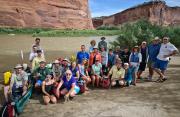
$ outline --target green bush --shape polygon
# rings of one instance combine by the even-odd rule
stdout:
[[[172,43],[176,45],[178,47],[180,47],[180,27],[165,27],[154,25],[149,22],[146,20],[140,20],[134,23],[128,23],[120,27],[120,34],[116,40],[110,43],[112,47],[114,47],[118,45],[122,47],[124,47],[126,46],[131,48],[136,45],[140,45],[142,41],[147,41],[149,44],[153,38],[157,36],[161,38],[163,38],[163,36],[167,36],[170,37]]]
[[[98,30],[119,30],[119,28],[114,26],[101,26],[96,29]]]

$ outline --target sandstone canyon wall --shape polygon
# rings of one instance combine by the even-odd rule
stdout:
[[[94,18],[93,21],[94,27],[98,27],[104,25],[108,25],[115,26],[128,22],[132,22],[136,21],[140,19],[146,19],[150,21],[151,23],[165,26],[174,25],[179,25],[180,23],[180,7],[171,7],[167,6],[165,2],[159,1],[155,1],[157,2],[148,2],[141,5],[136,6],[128,9],[121,12],[107,17],[99,18]]]
[[[88,0],[0,0],[0,6],[1,4],[0,11],[0,27],[34,27],[49,28],[70,29],[93,29],[93,27],[90,13],[88,5]]]

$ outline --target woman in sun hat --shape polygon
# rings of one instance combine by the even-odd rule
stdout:
[[[139,51],[139,47],[138,46],[134,46],[131,53],[129,58],[129,62],[130,66],[134,68],[133,75],[133,84],[136,85],[137,72],[139,68],[139,66],[142,60],[142,56],[140,52]]]

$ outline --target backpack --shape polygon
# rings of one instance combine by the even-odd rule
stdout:
[[[110,86],[110,79],[106,77],[103,77],[103,78],[100,83],[100,84],[103,88],[108,89]]]
[[[4,104],[4,106],[2,108],[0,114],[1,112],[1,117],[16,117],[17,115],[15,111],[15,110],[14,106],[10,103],[8,103]]]
[[[4,76],[4,85],[8,85],[10,83],[11,75],[12,75],[10,71],[8,71],[3,74]]]
[[[78,84],[80,88],[80,93],[84,93],[85,91],[85,82],[83,80],[79,80],[81,81],[78,81]]]

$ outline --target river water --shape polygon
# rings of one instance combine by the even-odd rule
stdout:
[[[9,35],[1,35],[0,38],[0,75],[2,78],[2,73],[7,70],[13,70],[13,68],[17,63],[21,63],[22,62],[20,53],[21,51],[22,50],[24,54],[24,62],[29,64],[29,63],[28,59],[32,44],[34,43],[35,37],[33,37],[30,35],[13,35],[15,36]],[[80,45],[84,44],[88,50],[90,41],[93,39],[97,41],[97,44],[100,40],[100,37],[41,37],[41,45],[45,52],[46,60],[46,61],[51,62],[55,59],[59,57],[67,57],[71,55],[75,55],[76,52],[80,50]],[[113,41],[116,37],[117,36],[109,36],[105,38],[107,42]]]

